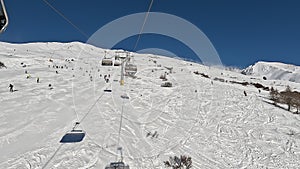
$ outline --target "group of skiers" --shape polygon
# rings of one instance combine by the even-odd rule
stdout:
[[[109,83],[111,75],[109,74],[103,76],[106,83]],[[61,66],[53,65],[52,66],[54,69],[58,69],[61,68],[59,69],[67,68],[66,64],[65,66]],[[14,86],[13,84],[9,84],[9,91],[12,92],[16,91],[15,89],[14,91]],[[25,70],[26,78],[29,79],[31,78],[31,75],[27,72],[29,71]],[[40,83],[40,79],[38,76],[36,79],[37,84],[38,83]],[[51,91],[53,88],[53,87],[50,83],[48,86]],[[89,76],[90,74],[90,81],[93,81],[93,78],[90,73]],[[58,71],[56,70],[55,73],[58,74]],[[48,65],[49,69],[51,66],[49,65]],[[100,72],[100,69],[98,69],[98,72]],[[100,77],[102,77],[102,74],[100,74]],[[80,69],[81,70],[82,70],[81,66]],[[72,70],[74,70],[73,67]],[[88,74],[88,71],[86,71],[87,72]],[[91,74],[91,70],[90,72]],[[73,76],[74,78],[74,75]]]
[[[108,75],[104,75],[104,79],[106,83],[108,83],[110,78],[110,74]],[[102,76],[101,74],[100,77]]]
[[[8,87],[10,92],[13,92],[17,90],[14,90],[14,85],[13,84],[9,84],[9,86]],[[26,78],[26,79],[30,79],[31,78],[30,73],[29,75],[27,70],[25,70]],[[38,83],[40,83],[40,79],[38,76],[36,79],[37,84]]]

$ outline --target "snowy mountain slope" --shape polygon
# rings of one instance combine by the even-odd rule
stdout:
[[[257,62],[257,63],[248,67],[241,72],[244,74],[249,75],[260,76],[264,76],[268,78],[266,79],[277,80],[282,80],[300,83],[300,67],[298,66],[287,64],[275,62]]]
[[[299,84],[282,81],[264,81],[251,76],[245,76],[238,73],[205,66],[171,58],[160,56],[141,54],[134,54],[134,62],[138,67],[137,79],[126,77],[124,86],[119,85],[120,67],[100,67],[100,62],[104,55],[104,50],[76,42],[63,44],[58,43],[12,44],[0,43],[0,60],[8,67],[0,70],[0,168],[102,168],[116,159],[121,112],[123,111],[123,120],[120,136],[120,144],[123,148],[124,160],[132,168],[164,168],[163,161],[168,160],[169,156],[187,155],[192,157],[193,168],[299,168],[300,150],[300,117],[263,101],[269,94],[265,91],[259,93],[255,87],[238,85],[226,82],[232,80],[242,82],[256,82],[268,86],[283,87],[290,84],[294,89],[300,89]],[[86,136],[82,142],[63,144],[59,142],[66,132],[72,129],[73,125],[77,121],[81,121],[79,128],[86,130]],[[166,76],[168,80],[173,83],[173,88],[163,88],[159,86],[164,82],[158,77],[168,71],[165,67],[173,67],[173,73]],[[10,93],[8,88],[9,83],[13,83],[17,92]],[[211,78],[205,78],[193,73],[195,70],[204,73]],[[105,83],[103,77],[106,73],[111,76],[109,83]],[[158,137],[147,136],[148,132],[155,133],[156,130]],[[32,78],[26,79],[25,69],[30,74]],[[216,77],[223,78],[224,82],[212,80]],[[120,98],[125,94],[129,96],[129,100]],[[109,55],[113,56],[115,51],[107,51]],[[36,77],[40,77],[40,83],[36,83]],[[102,91],[110,88],[112,93]],[[49,89],[48,84],[52,84],[53,90]],[[248,97],[244,96],[243,91],[247,91]],[[53,68],[53,66],[63,66],[63,68]]]

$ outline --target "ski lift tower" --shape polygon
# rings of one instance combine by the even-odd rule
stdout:
[[[124,68],[125,60],[123,60],[121,64],[121,74],[120,85],[124,85]]]
[[[124,73],[125,68],[125,64],[130,60],[130,56],[129,52],[126,52],[126,58],[122,60],[121,67],[121,74],[120,85],[124,85],[124,81],[125,71]]]

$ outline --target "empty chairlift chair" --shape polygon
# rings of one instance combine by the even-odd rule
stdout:
[[[85,132],[82,130],[72,130],[68,132],[67,132],[60,141],[62,143],[72,143],[81,142],[85,136]]]
[[[72,143],[81,142],[85,136],[86,133],[82,130],[76,129],[76,127],[81,123],[77,122],[76,122],[72,130],[67,132],[60,141],[60,143]]]
[[[137,66],[135,64],[128,62],[127,62],[125,66],[125,75],[128,76],[135,76],[135,75],[137,72]]]
[[[117,150],[120,154],[119,153],[120,159],[120,160],[116,162],[112,162],[105,167],[105,169],[130,169],[128,164],[127,166],[123,161],[123,158],[122,147],[118,147]]]
[[[171,82],[166,82],[162,84],[161,83],[161,87],[172,87],[173,86]]]
[[[112,66],[113,64],[113,63],[112,59],[107,58],[103,58],[105,59],[102,59],[102,61],[101,65],[104,66]]]
[[[112,58],[107,57],[107,53],[105,50],[104,58],[102,60],[101,65],[104,66],[112,66],[113,64],[113,62]]]
[[[119,59],[115,59],[114,64],[114,66],[120,66],[121,65],[121,61]]]
[[[107,169],[130,169],[129,166],[130,165],[127,165],[123,162],[113,162],[111,163],[104,168]]]
[[[121,66],[122,63],[126,58],[128,52],[122,51],[116,51],[115,53],[115,57],[114,66]]]

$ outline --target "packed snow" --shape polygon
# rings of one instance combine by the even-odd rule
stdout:
[[[123,147],[123,161],[133,169],[140,168],[165,168],[164,163],[171,156],[186,155],[192,157],[193,168],[300,168],[300,116],[270,104],[268,91],[260,91],[252,85],[245,86],[228,82],[230,81],[259,83],[282,90],[289,84],[293,90],[300,90],[300,84],[289,82],[290,78],[280,78],[280,80],[268,80],[280,76],[273,69],[279,67],[271,63],[262,65],[273,65],[266,68],[253,68],[253,73],[262,71],[270,79],[264,80],[258,75],[244,75],[237,72],[206,66],[200,64],[172,58],[147,54],[133,54],[132,62],[137,65],[138,71],[135,78],[126,76],[124,85],[120,86],[120,78],[121,70],[120,66],[101,66],[101,61],[105,55],[114,57],[116,50],[106,50],[77,42],[70,43],[42,43],[18,44],[0,43],[0,61],[7,66],[0,69],[0,168],[7,169],[36,169],[53,168],[57,169],[92,168],[103,169],[110,163],[119,159],[117,151],[118,146]],[[59,143],[63,136],[73,128],[75,122],[80,122],[78,129],[85,131],[86,135],[81,142],[73,143]],[[172,88],[160,87],[164,81],[159,77],[166,73],[167,82],[172,82]],[[9,83],[14,85],[14,92],[9,91]],[[207,78],[194,73],[196,71],[203,73]],[[280,67],[290,72],[290,67]],[[109,79],[108,84],[104,79],[105,74]],[[122,115],[122,125],[120,130],[121,113]],[[291,68],[296,72],[298,67]],[[217,78],[224,81],[213,80]],[[300,79],[295,76],[295,81]]]

